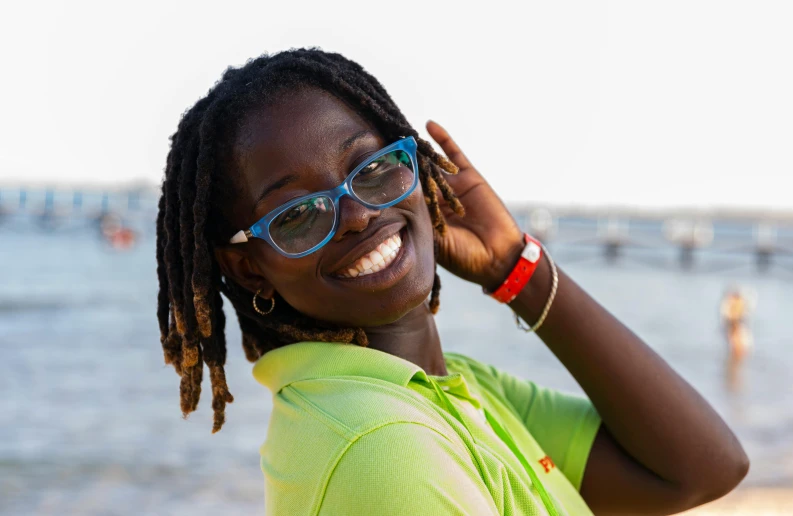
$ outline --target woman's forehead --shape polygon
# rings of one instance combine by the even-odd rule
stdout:
[[[372,124],[341,99],[320,89],[311,88],[279,95],[277,99],[249,115],[241,126],[234,148],[234,157],[238,187],[248,209],[256,211],[264,195],[277,183],[286,181],[291,184],[299,183],[305,188],[319,189],[320,185],[309,184],[315,179],[321,180],[325,173],[342,169],[353,148],[366,148],[371,151],[384,145],[383,139]]]
[[[235,155],[243,160],[252,158],[263,153],[272,158],[274,154],[288,154],[294,159],[306,153],[313,153],[322,148],[335,148],[351,136],[362,131],[369,131],[379,136],[374,126],[349,105],[334,95],[318,88],[305,88],[297,91],[281,93],[265,106],[251,113],[242,123],[235,144]]]

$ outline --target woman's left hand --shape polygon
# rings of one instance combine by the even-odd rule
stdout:
[[[524,247],[523,233],[514,219],[495,192],[469,161],[444,128],[431,120],[426,127],[431,137],[437,142],[448,157],[460,170],[457,175],[445,174],[445,179],[450,184],[466,211],[464,218],[456,215],[438,191],[439,202],[447,223],[447,230],[444,236],[436,236],[437,249],[436,258],[440,265],[459,277],[478,284],[490,290],[495,290],[507,277]]]

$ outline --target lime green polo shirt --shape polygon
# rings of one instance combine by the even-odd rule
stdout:
[[[265,441],[260,450],[265,483],[265,506],[267,515],[476,515],[547,515],[538,491],[516,456],[496,434],[482,415],[485,408],[509,433],[549,495],[559,515],[591,515],[579,492],[588,456],[601,420],[588,400],[541,387],[459,354],[444,353],[448,376],[430,376],[419,366],[387,353],[350,344],[304,342],[285,346],[266,353],[254,366],[254,377],[273,392],[273,409]],[[429,380],[437,381],[466,424],[462,424],[447,411]]]

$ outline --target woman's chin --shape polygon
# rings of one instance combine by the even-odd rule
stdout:
[[[412,266],[401,280],[390,289],[360,292],[357,288],[340,292],[336,289],[327,296],[325,302],[317,303],[310,307],[299,307],[299,311],[316,319],[328,322],[341,327],[371,328],[395,323],[409,314],[419,314],[425,311],[429,313],[428,299],[434,282],[434,262],[428,266],[424,264]]]

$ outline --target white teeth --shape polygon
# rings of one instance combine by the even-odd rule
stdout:
[[[352,264],[348,265],[347,268],[338,274],[343,277],[353,278],[374,273],[387,268],[390,264],[395,259],[402,244],[401,237],[397,234],[390,237],[383,242],[377,245],[375,249]]]

